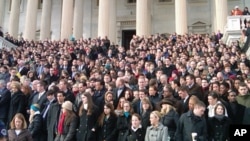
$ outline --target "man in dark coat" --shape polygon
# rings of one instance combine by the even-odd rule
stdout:
[[[196,103],[193,110],[191,110],[186,113],[182,114],[180,118],[178,123],[176,132],[175,137],[177,141],[191,141],[195,139],[192,139],[192,134],[196,133],[195,140],[202,141],[206,141],[207,139],[207,129],[206,120],[204,116],[203,117],[206,107],[206,105],[201,101],[200,101]]]
[[[125,96],[125,91],[128,89],[130,89],[125,86],[125,80],[123,78],[119,77],[118,77],[116,81],[116,87],[115,92],[113,98],[114,96],[114,107],[117,107],[118,103],[120,98]]]
[[[0,114],[1,112],[0,117],[0,121],[2,121],[4,122],[5,125],[7,121],[9,107],[11,98],[11,94],[9,90],[6,88],[6,84],[4,80],[0,80]]]
[[[242,47],[242,52],[247,52],[248,48],[249,48],[250,40],[250,21],[248,21],[247,24],[247,30],[245,32],[245,36],[247,36],[247,39],[245,43],[243,49]]]
[[[55,137],[57,133],[57,127],[59,119],[59,117],[61,110],[61,106],[65,99],[65,93],[61,91],[57,92],[57,102],[51,105],[51,106],[48,112],[47,119],[47,123],[48,141],[54,141]]]

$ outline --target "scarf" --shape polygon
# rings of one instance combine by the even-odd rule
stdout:
[[[63,130],[64,126],[63,128],[65,119],[66,116],[66,113],[62,113],[59,120],[58,127],[58,132],[59,134],[63,134]]]
[[[223,115],[214,115],[216,116],[214,117],[220,121],[222,121],[225,116]]]
[[[130,113],[128,112],[124,112],[124,115],[127,119],[129,117]]]

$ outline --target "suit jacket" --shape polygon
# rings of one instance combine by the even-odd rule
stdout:
[[[11,94],[9,90],[6,88],[4,88],[0,93],[0,114],[1,112],[0,117],[0,119],[6,119],[8,116],[9,107],[11,98]],[[5,121],[4,121],[5,123],[7,122]]]
[[[113,91],[115,91],[113,96],[114,100],[114,107],[118,107],[117,106],[119,102],[119,100],[120,98],[125,96],[125,91],[129,89],[129,88],[125,86],[121,88],[122,90],[120,95],[118,97],[118,92],[119,88],[115,88],[115,90]]]
[[[44,108],[47,101],[49,101],[47,99],[46,90],[44,93],[40,98],[41,99],[38,99],[39,95],[40,94],[36,94],[33,99],[33,103],[32,101],[33,104],[36,103],[40,105],[40,111],[43,111]]]
[[[19,72],[21,76],[26,75],[27,75],[27,74],[29,70],[28,68],[24,67],[20,70],[19,71]]]

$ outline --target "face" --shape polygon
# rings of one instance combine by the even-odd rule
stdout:
[[[105,115],[109,115],[111,111],[111,109],[106,106],[104,106],[104,111]]]
[[[224,109],[220,104],[218,107],[217,105],[216,111],[215,111],[217,115],[223,115],[224,113]]]
[[[59,103],[63,103],[65,98],[62,93],[58,93],[57,96],[57,100]]]
[[[132,116],[132,120],[131,118],[132,122],[132,126],[135,128],[138,128],[140,126],[141,122],[138,118],[137,116]]]
[[[149,95],[153,95],[153,97],[156,93],[156,90],[152,87],[150,87],[149,90]]]
[[[212,97],[213,96],[208,96],[208,101],[209,105],[215,105],[217,101],[218,100]]]
[[[107,102],[108,101],[112,101],[113,99],[113,95],[112,94],[108,94],[106,97]]]
[[[129,103],[124,103],[124,107],[123,108],[124,112],[129,112],[130,111],[130,107]]]
[[[151,125],[155,125],[159,123],[159,117],[158,117],[155,115],[151,113],[150,116],[150,121]]]
[[[247,87],[243,86],[239,86],[239,90],[238,88],[239,92],[239,95],[246,95],[248,91]]]
[[[88,101],[86,96],[84,95],[81,96],[81,97],[83,104],[88,104]]]
[[[194,110],[194,114],[197,116],[202,117],[203,116],[205,111],[205,107],[195,107]]]
[[[235,102],[236,100],[236,93],[232,92],[230,92],[228,96],[229,103],[230,102]]]
[[[18,129],[22,129],[22,127],[23,121],[21,119],[17,118],[16,117],[14,121],[15,123],[15,128]]]
[[[145,110],[149,109],[149,104],[145,102],[143,103],[142,104],[142,108]]]

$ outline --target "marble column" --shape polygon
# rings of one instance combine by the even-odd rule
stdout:
[[[8,28],[9,31],[8,31],[10,35],[11,36],[12,36],[17,39],[18,37],[19,23],[20,9],[20,5],[21,1],[19,0],[12,0],[11,7],[9,22],[9,28],[8,26],[9,30]]]
[[[109,20],[110,16],[110,0],[99,0],[99,7],[98,22],[98,37],[104,38],[105,36],[109,36],[109,27],[110,21],[109,23],[110,19]]]
[[[61,40],[68,39],[70,39],[68,38],[72,35],[73,21],[73,5],[74,1],[72,0],[63,0],[62,14],[61,29]]]
[[[41,25],[40,40],[50,39],[51,38],[50,33],[51,35],[51,18],[52,14],[51,16],[52,6],[52,1],[50,0],[43,0],[42,10],[41,21]]]
[[[75,0],[74,12],[74,16],[73,31],[73,36],[76,38],[74,39],[78,39],[82,37],[83,31],[83,0]]]
[[[188,0],[175,0],[175,15],[176,33],[182,35],[183,35],[187,33],[188,33],[187,24],[187,10],[186,1]]]
[[[146,36],[151,35],[151,3],[150,5],[151,0],[137,0],[136,5],[136,34],[140,36]]]
[[[224,28],[227,22],[228,11],[227,0],[215,0],[215,4],[216,20],[216,29],[215,33],[216,32],[219,30],[223,33],[224,33]]]
[[[39,0],[28,0],[27,3],[27,8],[25,24],[24,33],[24,39],[33,40],[37,39],[36,38],[36,31],[37,17],[38,1]]]
[[[5,4],[5,0],[0,0],[0,27],[4,26],[3,25],[4,18]]]
[[[108,12],[110,12],[109,16],[110,15],[109,19],[110,17],[109,22],[109,34],[108,39],[109,37],[110,41],[116,43],[117,35],[117,19],[116,21],[117,16],[116,13],[117,15],[116,6],[116,0],[109,0],[110,2],[110,9],[109,7],[110,11]]]

